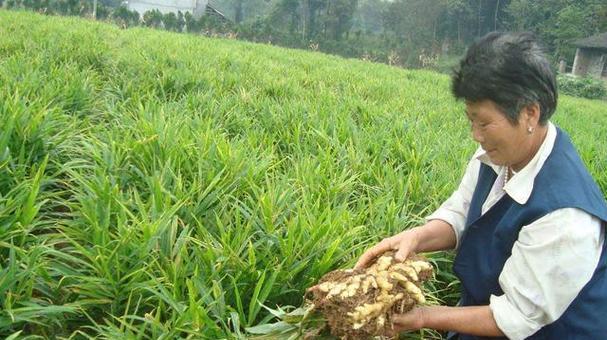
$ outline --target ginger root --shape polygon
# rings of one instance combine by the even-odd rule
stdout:
[[[409,311],[417,304],[425,303],[425,298],[421,286],[423,282],[432,276],[432,265],[423,258],[418,256],[408,259],[403,262],[395,262],[393,252],[387,252],[380,257],[372,265],[365,269],[347,270],[337,270],[329,273],[322,277],[319,284],[310,289],[311,297],[309,303],[313,304],[315,309],[323,314],[327,321],[332,334],[343,339],[362,339],[391,334],[392,328],[391,318],[393,314],[400,314]]]

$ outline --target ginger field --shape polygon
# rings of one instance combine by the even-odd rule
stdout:
[[[173,339],[221,339],[246,338],[245,328],[272,320],[272,316],[263,306],[301,306],[303,291],[330,270],[351,266],[364,249],[384,237],[422,222],[456,187],[475,146],[461,104],[451,99],[448,77],[425,71],[413,71],[304,51],[139,28],[123,30],[111,25],[77,18],[50,17],[26,12],[0,11],[0,337],[28,338]],[[603,192],[607,193],[607,102],[562,97],[554,121],[569,132]],[[427,286],[430,303],[457,301],[457,285],[450,270],[451,253],[435,253],[428,256],[437,268],[437,275]]]

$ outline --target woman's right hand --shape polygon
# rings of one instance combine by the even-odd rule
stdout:
[[[395,258],[398,261],[403,261],[413,252],[417,252],[420,241],[420,227],[409,229],[402,232],[391,237],[384,239],[374,246],[366,251],[359,259],[354,268],[365,268],[377,257],[383,254],[384,252],[392,250],[396,251]]]

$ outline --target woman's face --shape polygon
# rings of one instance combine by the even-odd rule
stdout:
[[[500,110],[494,102],[490,100],[485,100],[477,102],[466,102],[466,113],[471,124],[471,131],[473,139],[478,142],[485,151],[492,162],[497,165],[510,166],[516,171],[520,170],[532,158],[533,140],[528,132],[529,122],[529,116],[524,109],[519,116],[518,125],[513,125]]]

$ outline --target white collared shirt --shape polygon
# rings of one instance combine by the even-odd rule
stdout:
[[[513,339],[523,339],[530,336],[544,326],[558,319],[565,311],[583,287],[590,279],[599,261],[604,238],[604,232],[599,219],[577,208],[564,208],[556,210],[521,228],[519,235],[499,277],[499,282],[504,294],[490,297],[490,307],[498,326],[507,337]],[[546,138],[531,161],[504,185],[506,167],[492,164],[482,147],[477,150],[469,163],[458,189],[426,220],[439,219],[450,224],[455,232],[457,240],[456,249],[464,229],[469,206],[477,181],[481,162],[491,167],[498,176],[486,200],[482,206],[481,215],[490,209],[505,193],[519,204],[525,204],[533,191],[534,180],[553,148],[557,133],[554,125],[549,122]]]

